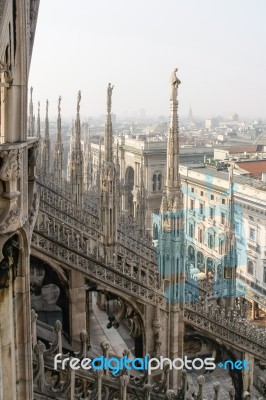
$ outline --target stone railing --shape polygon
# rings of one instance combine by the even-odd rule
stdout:
[[[99,220],[94,211],[77,208],[74,203],[63,196],[59,193],[57,193],[40,183],[40,210],[61,221],[64,225],[68,225],[79,232],[75,233],[80,235],[81,231],[84,235],[88,234],[90,236],[94,237],[97,231],[98,241],[99,242],[103,243],[103,236]],[[126,232],[125,224],[121,223],[118,230],[116,248],[116,255],[122,258],[127,258],[130,262],[140,266],[152,272],[156,273],[158,269],[155,249],[144,239],[138,238],[133,239],[129,237]],[[110,258],[109,262],[113,262],[112,257]],[[54,188],[59,188],[55,185],[54,183]]]
[[[233,311],[229,310],[227,314],[225,310],[217,305],[207,301],[199,299],[197,302],[187,302],[184,312],[184,316],[185,322],[192,325],[201,331],[220,339],[241,351],[245,351],[253,355],[261,360],[266,360],[266,331],[256,326],[242,317],[238,310]]]
[[[72,248],[72,242],[64,242],[59,233],[57,238],[53,237],[53,233],[51,229],[48,234],[41,231],[37,231],[36,226],[32,238],[32,247],[42,253],[72,268],[84,273],[85,276],[93,282],[105,284],[121,293],[129,294],[134,297],[140,299],[144,302],[156,305],[157,298],[162,306],[164,303],[164,296],[162,292],[159,288],[157,275],[149,274],[143,269],[132,265],[117,263],[108,264],[103,254],[100,253],[101,246],[97,246],[91,255],[86,254],[82,249]]]
[[[37,314],[32,310],[31,316],[32,334],[34,399],[39,400],[45,398],[60,400],[76,400],[80,399],[103,400],[129,400],[205,400],[205,377],[200,375],[197,379],[197,385],[194,385],[192,379],[183,370],[181,388],[174,392],[169,386],[169,364],[165,363],[162,371],[148,375],[148,370],[129,372],[125,367],[114,376],[111,369],[71,369],[69,363],[74,358],[78,360],[79,365],[86,357],[92,361],[96,356],[92,354],[87,331],[80,332],[80,351],[64,353],[62,335],[62,324],[56,320],[54,327],[54,341],[47,347],[37,336]],[[109,353],[110,343],[103,340],[96,358],[104,357],[107,361],[114,356]],[[207,399],[215,400],[219,399],[220,384],[216,382],[213,386],[213,395]],[[65,368],[62,370],[62,363],[58,363],[58,369],[55,369],[54,362],[55,356],[60,353],[60,360],[65,362]],[[228,389],[228,400],[235,400],[235,388],[231,385]],[[250,394],[245,392],[242,400],[251,400]],[[125,349],[123,356],[128,356],[128,350]],[[264,400],[261,396],[256,400]]]

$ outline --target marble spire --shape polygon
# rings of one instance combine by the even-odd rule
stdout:
[[[113,87],[109,82],[107,89],[107,111],[105,127],[104,142],[104,163],[101,176],[101,206],[102,214],[101,212],[102,223],[104,227],[104,236],[106,245],[113,247],[116,240],[117,228],[117,180],[115,167],[113,157],[113,137],[111,115],[111,107]]]
[[[49,174],[50,170],[50,146],[49,127],[49,120],[48,113],[49,103],[47,99],[46,104],[46,108],[45,127],[45,134],[43,142],[42,162],[42,167],[45,174]]]
[[[160,210],[160,232],[158,240],[158,253],[159,273],[164,290],[169,302],[169,324],[167,328],[170,333],[168,358],[173,359],[183,356],[184,311],[184,295],[185,273],[184,246],[184,222],[183,207],[181,187],[179,172],[179,149],[178,104],[177,95],[180,82],[176,75],[177,69],[172,72],[170,79],[170,112],[167,147],[167,166],[164,190]],[[170,374],[169,379],[170,384],[175,390],[181,387],[182,375],[181,371],[173,370]]]
[[[87,122],[83,124],[84,140],[84,146],[83,150],[84,156],[84,191],[88,191],[92,186],[92,172],[93,174],[92,167],[92,158],[91,149],[90,132],[90,128],[88,123]]]
[[[35,134],[35,120],[33,108],[33,100],[32,95],[33,91],[33,87],[31,87],[30,90],[30,95],[29,110],[28,127],[28,135],[29,137],[33,137]]]
[[[113,87],[115,86],[111,86],[111,83],[109,83],[107,89],[107,113],[105,125],[104,147],[105,149],[105,163],[112,163],[113,161],[113,142],[112,123],[111,109],[112,103],[112,95]]]
[[[177,69],[175,69],[171,75],[170,82],[170,112],[168,133],[167,148],[167,162],[166,175],[165,188],[161,205],[161,211],[166,211],[176,209],[178,208],[178,204],[181,200],[180,196],[181,192],[181,186],[179,172],[179,136],[178,113],[178,101],[177,99],[178,87],[181,82],[176,75]]]
[[[71,145],[69,157],[68,162],[68,166],[69,176],[73,198],[73,200],[78,206],[82,207],[83,201],[83,153],[81,147],[81,134],[80,113],[80,109],[81,93],[79,90],[77,100],[77,110],[74,128],[72,131]]]
[[[56,141],[54,151],[54,175],[55,183],[59,185],[60,187],[62,184],[62,180],[63,160],[63,147],[61,129],[61,100],[62,100],[61,96],[59,96],[58,103],[58,111],[57,124],[57,128]]]

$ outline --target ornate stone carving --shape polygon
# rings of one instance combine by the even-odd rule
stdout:
[[[0,159],[2,159],[0,170],[0,180],[3,182],[9,182],[13,180],[15,180],[19,178],[21,173],[21,149],[11,149],[9,150],[0,150]]]

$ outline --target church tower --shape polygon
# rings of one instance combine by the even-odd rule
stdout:
[[[61,100],[62,100],[61,96],[59,96],[58,103],[58,108],[57,129],[57,133],[56,142],[54,150],[54,175],[55,183],[60,186],[62,185],[62,180],[63,160],[63,148],[61,130]]]
[[[50,145],[49,128],[49,124],[48,111],[49,103],[47,99],[46,104],[46,109],[45,128],[45,134],[43,144],[42,163],[42,168],[45,174],[49,175],[50,171]]]
[[[170,321],[169,328],[170,333],[168,346],[169,350],[168,357],[172,360],[183,355],[183,340],[184,326],[183,317],[184,313],[183,309],[184,299],[184,256],[183,252],[184,246],[183,204],[179,171],[179,145],[178,108],[177,92],[180,81],[176,75],[177,69],[175,69],[171,76],[170,83],[170,112],[167,147],[167,165],[165,186],[161,204],[160,212],[161,226],[160,230],[158,248],[159,271],[167,300],[169,303],[169,317]],[[170,386],[176,389],[180,387],[181,381],[181,371],[172,370],[170,377]]]
[[[69,176],[73,198],[73,200],[78,206],[82,207],[83,201],[83,155],[81,147],[81,139],[80,132],[81,134],[80,115],[80,109],[81,93],[79,90],[78,94],[77,105],[77,113],[74,128],[72,131],[71,144],[68,165]]]
[[[104,164],[102,169],[101,186],[101,202],[102,224],[104,230],[104,234],[105,240],[106,245],[114,245],[116,238],[117,211],[116,184],[116,172],[114,163],[113,158],[113,135],[112,128],[111,109],[111,105],[113,86],[109,83],[107,90],[107,113],[105,126],[104,143]]]

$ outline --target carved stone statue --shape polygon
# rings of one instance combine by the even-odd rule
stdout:
[[[58,111],[59,115],[61,111],[61,102],[62,98],[63,97],[59,96],[58,103]]]
[[[107,109],[108,113],[111,112],[111,105],[112,95],[113,87],[115,86],[111,86],[111,83],[108,84],[107,93]]]
[[[170,100],[172,101],[176,101],[177,97],[178,87],[181,82],[178,78],[177,79],[176,73],[178,70],[176,67],[175,69],[172,73],[170,79]]]
[[[81,93],[80,89],[78,93],[77,104],[77,113],[79,113],[80,109],[81,94]]]
[[[48,110],[49,104],[48,100],[46,100],[46,113],[48,113]]]

